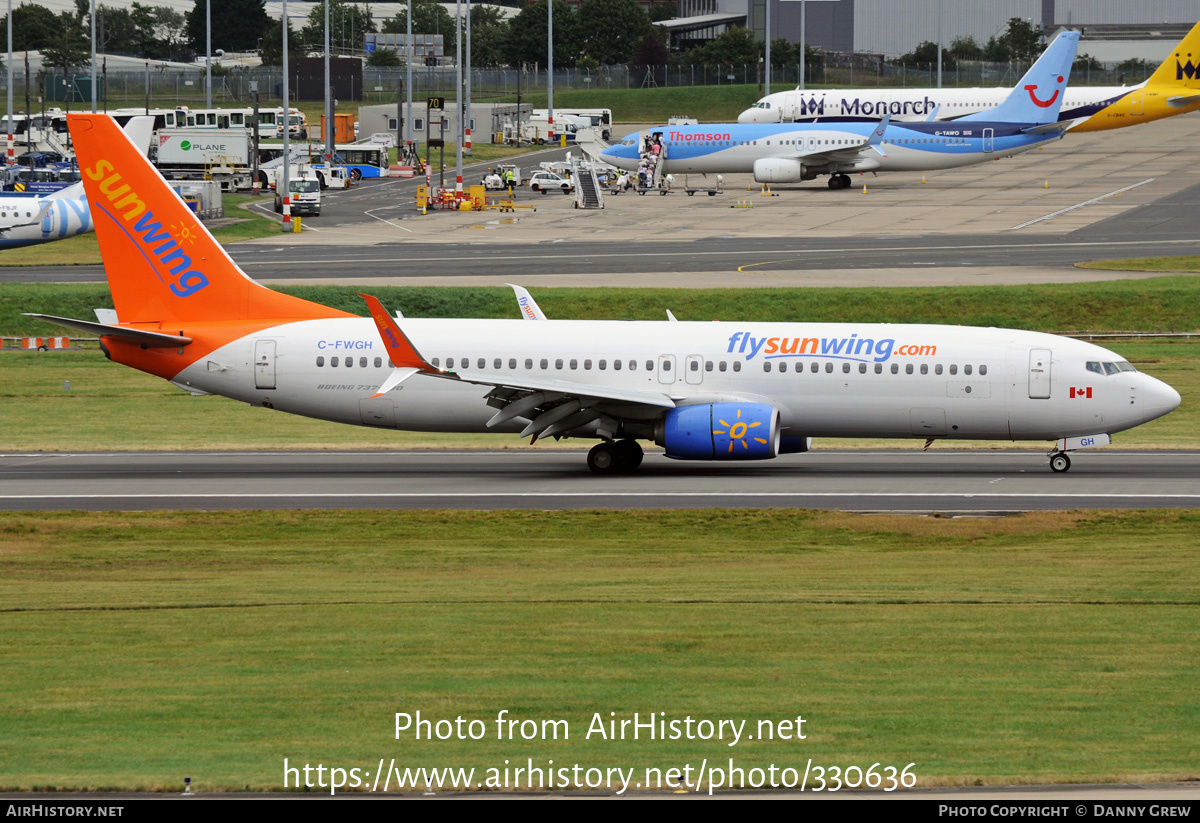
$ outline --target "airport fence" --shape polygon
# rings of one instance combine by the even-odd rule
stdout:
[[[554,70],[553,79],[555,90],[657,88],[763,84],[766,78],[760,64],[724,65],[701,65],[678,62],[659,66],[613,65],[594,71],[575,68]],[[192,69],[156,69],[137,71],[106,71],[101,79],[104,107],[202,105],[206,95],[203,66]],[[937,85],[937,65],[907,66],[893,64],[874,54],[824,54],[819,62],[810,63],[804,72],[806,84],[839,87],[932,87]],[[278,67],[260,67],[213,77],[213,103],[225,107],[251,105],[251,83],[256,81],[261,105],[281,101],[283,74]],[[487,67],[471,69],[472,92],[485,96],[515,97],[519,94],[546,91],[548,76],[544,68]],[[47,94],[48,89],[69,87],[59,75],[28,74],[14,66],[13,79],[15,106],[23,110],[27,92],[35,112],[45,105],[90,109],[86,83],[72,83],[73,99],[54,99],[62,94]],[[942,69],[943,87],[1013,86],[1029,67],[1029,62],[996,63],[959,61]],[[373,102],[391,102],[403,89],[406,73],[403,67],[365,68],[360,87],[352,90],[351,99]],[[1146,79],[1155,67],[1122,68],[1090,65],[1075,68],[1071,85],[1131,85]],[[451,66],[413,68],[413,96],[454,96],[456,69]],[[768,80],[775,91],[800,84],[800,65],[774,65]],[[304,99],[294,96],[307,76],[288,73],[293,99]],[[7,73],[0,73],[0,92],[7,92]]]

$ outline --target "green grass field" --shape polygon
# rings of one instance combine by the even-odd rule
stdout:
[[[0,580],[2,789],[124,788],[178,790],[187,775],[199,790],[281,788],[283,760],[374,769],[380,756],[406,766],[503,766],[501,761],[662,768],[734,760],[740,766],[908,764],[924,784],[1196,779],[1197,656],[1198,527],[1195,512],[1041,513],[995,520],[886,517],[778,510],[738,512],[309,512],[82,514],[0,514],[5,576]],[[583,739],[592,714],[636,712],[683,718],[806,719],[807,740],[722,742]],[[393,713],[421,711],[424,718],[493,720],[502,708],[518,719],[567,719],[569,741],[395,741]]]
[[[1200,256],[1176,256],[1172,257],[1155,257],[1089,261],[1077,264],[1077,268],[1104,270],[1160,272],[1164,273],[1183,272],[1193,273],[1200,272]]]

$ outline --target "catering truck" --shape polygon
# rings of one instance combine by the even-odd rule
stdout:
[[[166,178],[196,176],[217,181],[223,191],[243,190],[252,188],[251,155],[253,149],[249,132],[244,129],[176,129],[159,131],[155,143],[155,163]]]

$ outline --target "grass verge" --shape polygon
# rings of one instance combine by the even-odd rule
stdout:
[[[742,767],[907,765],[925,784],[1195,779],[1194,733],[1200,714],[1195,638],[1199,580],[1196,512],[1036,513],[997,520],[885,517],[785,510],[710,512],[308,512],[0,514],[5,576],[0,582],[1,726],[6,730],[0,789],[178,789],[187,774],[200,791],[281,788],[284,761],[375,769],[379,756],[405,766],[498,768],[520,764],[635,768],[734,763]],[[719,719],[806,719],[806,740],[673,741],[585,739],[593,715]],[[481,740],[416,741],[407,733],[396,739],[394,713],[419,711],[428,719],[482,719],[488,732]],[[569,740],[496,740],[494,719],[502,708],[515,720],[567,720]]]
[[[1161,272],[1167,273],[1176,272],[1200,272],[1200,256],[1175,256],[1173,257],[1155,257],[1089,261],[1075,264],[1077,268],[1100,270]]]

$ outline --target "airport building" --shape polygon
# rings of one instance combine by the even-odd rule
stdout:
[[[1080,50],[1104,62],[1117,62],[1132,58],[1160,61],[1200,17],[1195,0],[993,0],[989,2],[963,2],[959,0],[732,0],[680,0],[681,13],[693,7],[737,13],[736,3],[741,3],[747,26],[764,38],[766,31],[766,3],[770,3],[771,37],[800,41],[803,11],[806,42],[827,51],[869,53],[892,57],[910,52],[922,41],[949,43],[957,37],[972,37],[981,45],[1004,32],[1010,18],[1021,18],[1041,27],[1050,36],[1063,25],[1084,30]]]

